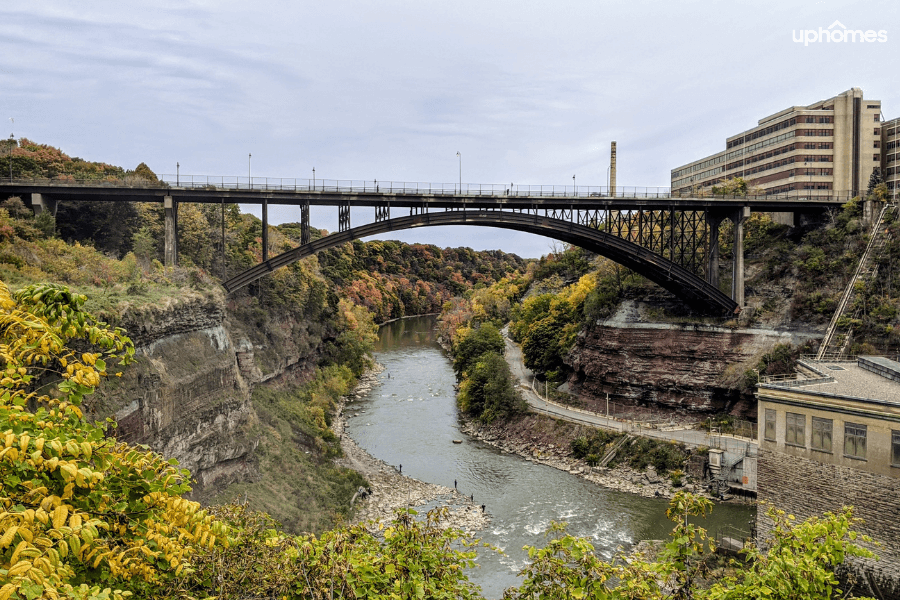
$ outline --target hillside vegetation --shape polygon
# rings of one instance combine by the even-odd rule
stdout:
[[[251,339],[260,339],[254,358],[264,378],[276,375],[279,362],[277,339],[289,338],[292,345],[305,348],[312,361],[288,376],[254,388],[251,399],[259,423],[250,434],[260,441],[254,456],[257,483],[235,483],[223,489],[201,490],[204,500],[248,499],[253,507],[269,511],[291,531],[323,531],[348,516],[350,497],[364,481],[351,470],[334,468],[331,460],[342,451],[330,428],[336,401],[350,390],[370,361],[376,321],[436,311],[456,294],[486,286],[526,263],[514,255],[384,241],[355,241],[274,271],[258,284],[228,297],[227,312]],[[14,290],[39,282],[58,282],[86,298],[84,308],[114,326],[156,319],[160,308],[198,300],[219,305],[227,304],[218,282],[223,268],[221,236],[222,205],[179,205],[179,267],[162,266],[164,219],[162,206],[134,203],[60,203],[56,220],[46,212],[36,217],[20,198],[0,198],[0,278]],[[23,140],[13,153],[15,172],[39,177],[88,178],[125,177],[155,185],[156,177],[144,164],[133,170],[71,158],[54,148]],[[261,258],[261,222],[235,205],[225,205],[225,277],[256,264]],[[300,244],[300,226],[292,223],[269,227],[270,254],[277,254]],[[91,408],[115,407],[116,381],[90,402]],[[312,237],[320,237],[324,232],[313,228]]]

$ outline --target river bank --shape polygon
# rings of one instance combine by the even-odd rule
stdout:
[[[622,464],[613,468],[593,467],[573,457],[570,448],[571,441],[582,435],[590,434],[592,427],[564,422],[542,415],[530,413],[507,423],[496,425],[484,425],[460,415],[461,431],[504,452],[517,455],[529,461],[558,469],[607,488],[646,497],[671,498],[679,491],[687,491],[717,501],[721,500],[708,494],[705,488],[685,473],[680,476],[680,485],[676,486],[670,477],[658,473],[651,467],[644,471],[638,471]],[[735,496],[726,496],[729,502],[748,502],[748,500]]]
[[[353,402],[364,397],[380,384],[378,376],[383,370],[383,366],[377,364],[361,376],[357,385],[338,405],[337,414],[332,423],[332,430],[339,437],[344,456],[335,463],[350,468],[362,474],[369,481],[369,490],[355,501],[356,510],[350,524],[378,521],[386,522],[392,519],[399,508],[410,507],[421,513],[433,508],[447,508],[448,514],[441,524],[458,528],[470,533],[484,529],[490,521],[489,513],[452,488],[425,482],[401,474],[398,468],[374,457],[358,445],[346,432],[345,410],[352,409]]]

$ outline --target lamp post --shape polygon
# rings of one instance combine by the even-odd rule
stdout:
[[[459,191],[460,195],[462,194],[462,190],[461,171],[461,152],[458,151],[456,154],[459,159]]]
[[[251,163],[252,153],[248,153],[248,189],[252,189]]]
[[[180,186],[180,163],[176,161],[176,186]]]
[[[12,164],[11,155],[13,147],[15,140],[12,132],[8,141],[8,155],[9,173],[9,177],[10,183],[12,180]]]
[[[611,193],[610,192],[610,175],[611,165],[609,165],[607,169],[607,194]]]
[[[312,187],[314,192],[315,190],[315,169],[313,166],[312,170],[313,178],[312,184],[313,182],[313,186]]]
[[[573,173],[573,178],[572,176],[573,182],[573,195],[576,196],[577,196],[576,180],[576,176]]]

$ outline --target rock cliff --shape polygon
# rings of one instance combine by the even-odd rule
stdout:
[[[734,388],[734,382],[764,353],[779,343],[801,344],[808,340],[822,337],[818,331],[787,331],[771,329],[731,328],[707,325],[660,323],[650,322],[638,303],[629,300],[622,305],[616,315],[581,333],[566,361],[574,372],[568,383],[585,407],[600,412],[606,410],[606,395],[619,411],[629,407],[663,408],[705,414],[729,413],[754,420],[756,407],[751,398],[742,398]]]
[[[321,325],[303,322],[287,313],[250,322],[246,308],[254,302],[251,298],[226,303],[224,295],[217,290],[204,293],[186,291],[177,299],[125,308],[116,325],[124,328],[135,342],[137,362],[125,369],[122,378],[111,378],[88,406],[96,417],[113,416],[117,422],[116,437],[128,442],[144,444],[166,456],[175,458],[193,474],[195,495],[202,495],[212,487],[255,478],[253,451],[259,442],[258,419],[249,398],[252,386],[263,381],[280,378],[304,379],[314,368],[321,339]]]

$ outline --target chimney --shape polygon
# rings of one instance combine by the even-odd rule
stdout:
[[[609,192],[611,196],[615,196],[616,184],[616,142],[612,140],[611,145],[610,172],[610,176],[609,183],[610,188]]]

